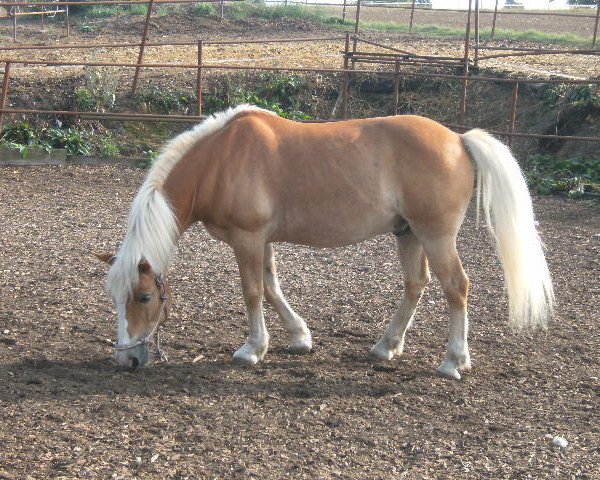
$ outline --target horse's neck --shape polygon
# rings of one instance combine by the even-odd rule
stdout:
[[[184,163],[172,171],[165,181],[162,187],[163,193],[168,200],[177,218],[180,235],[184,233],[190,226],[201,219],[198,211],[197,198],[199,189],[202,188],[201,184],[201,180],[198,176],[198,168],[192,168]],[[184,157],[183,162],[187,161]]]

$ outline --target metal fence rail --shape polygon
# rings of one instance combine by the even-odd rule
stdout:
[[[471,128],[466,122],[468,87],[474,82],[489,82],[510,84],[513,89],[509,99],[511,105],[507,131],[496,131],[492,133],[507,137],[509,142],[514,138],[550,138],[568,141],[600,142],[600,136],[571,136],[528,133],[515,131],[519,86],[527,84],[545,84],[600,85],[600,79],[537,79],[516,77],[508,78],[471,75],[469,68],[478,61],[515,56],[551,54],[598,55],[600,51],[593,49],[557,49],[493,48],[476,45],[474,50],[471,45],[471,9],[466,14],[464,55],[460,57],[418,55],[408,51],[363,38],[359,35],[360,0],[356,4],[355,35],[296,38],[255,40],[148,42],[148,33],[153,5],[172,3],[198,3],[193,0],[164,0],[130,1],[106,0],[95,2],[68,1],[59,3],[72,5],[127,4],[145,4],[149,5],[141,41],[132,43],[78,44],[69,44],[57,46],[42,46],[24,45],[0,46],[0,50],[9,56],[11,52],[101,48],[138,48],[137,61],[125,62],[55,61],[11,58],[7,56],[0,58],[0,65],[4,65],[0,103],[0,134],[6,115],[29,115],[72,116],[95,120],[193,122],[202,121],[202,96],[206,71],[261,71],[328,74],[340,77],[341,118],[347,118],[349,90],[352,77],[363,75],[380,75],[391,76],[395,83],[394,100],[398,111],[398,88],[401,78],[442,79],[460,82],[463,87],[461,99],[457,108],[460,118],[460,124],[448,124],[452,129],[465,130]],[[132,94],[136,91],[140,70],[150,68],[170,70],[181,69],[196,71],[197,111],[191,115],[170,115],[121,112],[92,112],[12,108],[7,108],[10,80],[16,69],[29,66],[68,67],[116,67],[133,70]],[[343,68],[308,68],[281,66],[272,67],[213,63],[205,61],[203,49],[204,45],[259,44],[320,41],[344,41],[341,49]],[[197,49],[197,63],[144,62],[145,47],[184,46]],[[443,73],[439,71],[417,72],[401,70],[403,66],[415,66],[460,69],[463,74]],[[360,44],[381,48],[381,52],[359,51]],[[489,51],[498,50],[502,53],[479,56],[479,50]],[[357,68],[357,64],[367,64],[370,68]],[[3,5],[14,5],[19,3],[11,2]],[[330,121],[333,119],[321,119],[315,121]],[[209,3],[219,3],[213,0]]]

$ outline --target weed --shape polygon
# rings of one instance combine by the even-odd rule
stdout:
[[[62,128],[50,128],[45,133],[44,144],[52,148],[62,148],[66,149],[69,155],[84,155],[86,156],[91,154],[92,144],[87,133],[85,131],[72,128],[60,129]]]
[[[211,16],[215,14],[215,11],[213,5],[209,3],[201,3],[194,5],[191,10],[191,14],[198,16]]]
[[[241,20],[246,18],[252,15],[254,8],[251,4],[244,2],[235,2],[232,4],[227,5],[227,16],[235,20]]]
[[[301,5],[276,5],[274,6],[257,6],[254,11],[254,15],[261,18],[271,19],[287,17],[296,18],[303,18],[324,21],[326,17],[322,9],[314,7],[308,7]]]
[[[81,111],[95,111],[102,112],[113,107],[116,99],[116,92],[119,82],[120,74],[117,68],[111,67],[85,66],[85,86],[79,87],[74,91],[74,102],[77,109]]]
[[[97,148],[100,154],[104,156],[110,157],[114,157],[118,156],[120,152],[119,148],[115,142],[114,138],[109,133],[100,137]]]
[[[323,9],[316,7],[309,7],[301,5],[279,5],[267,6],[264,2],[258,1],[253,3],[241,2],[237,2],[227,7],[227,15],[235,20],[240,20],[251,16],[260,18],[271,19],[282,18],[286,17],[311,19],[325,22],[326,16]]]
[[[155,16],[160,17],[165,17],[169,15],[169,7],[165,5],[162,5],[158,7],[155,12]]]
[[[162,88],[154,85],[148,88],[140,90],[135,97],[136,101],[142,105],[144,111],[158,111],[161,113],[170,113],[176,111],[187,112],[195,100],[195,96],[185,92]]]
[[[74,100],[75,106],[78,111],[87,111],[94,110],[97,104],[97,100],[87,87],[78,87],[74,93]]]
[[[228,78],[225,92],[220,94],[204,95],[203,100],[203,110],[207,113],[212,113],[223,110],[228,107],[248,103],[272,111],[285,118],[296,119],[308,119],[312,117],[301,110],[301,99],[305,94],[307,90],[306,80],[297,76],[288,76],[272,73],[264,73],[252,78],[253,83],[260,86],[254,90],[250,90],[239,84],[235,86],[231,85]],[[243,76],[238,79],[243,82]]]
[[[83,33],[93,33],[97,31],[98,29],[99,28],[93,25],[83,25],[82,27],[81,25],[80,31]]]
[[[71,128],[40,128],[36,129],[28,123],[24,122],[9,125],[5,127],[4,132],[0,140],[0,145],[10,148],[18,148],[25,158],[29,148],[36,148],[48,151],[54,148],[62,148],[66,149],[69,155],[90,155],[92,147],[88,134],[84,131]]]
[[[144,4],[139,4],[141,5],[128,5],[128,9],[127,7],[128,12],[132,15],[146,15],[148,10],[148,5]]]
[[[571,85],[557,84],[555,85],[550,85],[545,92],[544,96],[546,101],[553,106],[557,106],[560,104],[567,104],[580,107],[592,107],[600,110],[600,88],[595,84]]]
[[[526,178],[531,188],[539,194],[565,193],[570,197],[580,197],[589,192],[600,192],[600,157],[584,159],[578,158],[560,159],[552,155],[534,155],[530,157],[526,171]]]
[[[18,145],[24,147],[28,147],[36,145],[38,142],[38,134],[32,125],[27,122],[23,122],[19,123],[16,123],[5,126],[3,133],[0,139],[4,144]]]
[[[351,25],[352,23],[353,22],[343,20],[343,19],[339,17],[332,16],[324,19],[324,23],[330,25]]]
[[[159,155],[159,152],[157,152],[152,150],[149,150],[142,152],[144,157],[139,160],[138,165],[140,168],[147,169],[151,167]]]
[[[227,101],[221,97],[214,95],[204,95],[203,98],[203,109],[206,113],[210,113],[219,112],[225,110],[229,106]]]
[[[123,9],[119,6],[109,5],[96,5],[89,7],[85,7],[84,13],[86,17],[91,18],[101,18],[112,17],[117,16],[123,13]]]

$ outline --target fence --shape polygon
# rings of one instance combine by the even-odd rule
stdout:
[[[534,134],[514,131],[520,85],[531,83],[564,84],[599,84],[599,80],[538,79],[524,78],[505,78],[470,75],[470,68],[478,62],[489,58],[557,52],[580,54],[582,50],[546,50],[533,52],[523,48],[515,53],[500,53],[495,55],[479,56],[479,50],[486,50],[479,45],[476,51],[471,48],[471,9],[466,16],[464,56],[460,58],[443,57],[419,55],[361,38],[359,29],[360,15],[360,0],[357,4],[354,36],[348,33],[343,37],[323,37],[296,39],[247,40],[216,42],[148,42],[148,30],[154,5],[161,3],[198,3],[190,0],[167,1],[150,0],[145,2],[110,1],[98,2],[59,2],[70,4],[120,4],[145,3],[149,5],[141,41],[137,43],[96,45],[74,44],[48,47],[16,46],[1,46],[0,51],[7,52],[29,49],[47,50],[51,49],[122,48],[139,47],[137,62],[111,62],[59,61],[0,58],[0,64],[5,64],[0,101],[0,134],[6,115],[50,115],[75,116],[88,119],[196,122],[202,119],[202,100],[204,77],[207,71],[276,71],[280,72],[333,74],[340,77],[340,112],[342,118],[346,118],[350,83],[352,76],[372,74],[391,76],[395,83],[394,101],[398,110],[398,88],[401,78],[444,79],[462,83],[462,97],[457,109],[460,115],[460,123],[447,125],[457,130],[465,130],[470,128],[465,122],[467,107],[467,91],[472,82],[510,83],[512,87],[510,116],[508,130],[491,132],[507,137],[510,144],[514,138],[550,138],[573,141],[600,142],[600,137],[594,137]],[[133,70],[132,93],[136,91],[141,69],[151,68],[192,70],[196,72],[197,108],[195,115],[170,115],[131,113],[91,112],[13,108],[7,108],[7,103],[12,69],[14,65],[27,66],[39,65],[52,66],[109,66]],[[299,42],[312,42],[324,40],[343,42],[343,68],[325,68],[264,67],[229,64],[217,64],[204,61],[203,47],[212,44]],[[194,47],[197,52],[197,63],[144,63],[145,47],[169,45]],[[462,74],[428,72],[422,73],[403,71],[402,66],[417,65],[439,68],[452,67],[462,68]],[[361,52],[359,47],[362,43],[381,48],[385,52]],[[360,63],[374,65],[379,68],[356,68]],[[600,54],[599,50],[583,50],[588,54]],[[475,57],[470,56],[475,51]]]
[[[362,9],[392,9],[410,11],[408,26],[411,33],[416,24],[415,13],[432,12],[451,12],[462,13],[466,11],[471,11],[471,3],[467,1],[468,9],[438,8],[434,9],[415,0],[404,2],[375,2],[359,0],[352,1],[346,0],[317,2],[302,0],[267,0],[267,3],[274,4],[328,7],[332,9],[341,9],[342,20],[346,20],[349,8]],[[568,13],[556,11],[531,11],[516,9],[509,6],[499,9],[499,0],[495,0],[495,6],[493,10],[480,8],[480,0],[473,0],[475,23],[474,33],[477,41],[480,37],[480,16],[484,14],[492,16],[491,38],[494,38],[500,17],[526,16],[533,17],[553,17],[589,19],[593,26],[592,49],[596,46],[600,17],[600,0],[596,0],[595,13],[584,13],[572,12]],[[356,15],[355,32],[358,28],[360,15]]]

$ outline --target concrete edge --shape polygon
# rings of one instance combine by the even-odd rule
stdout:
[[[96,166],[105,165],[121,165],[125,166],[138,167],[145,159],[138,158],[116,157],[76,156],[67,156],[66,150],[59,149],[48,152],[40,149],[29,149],[27,153],[27,158],[23,158],[21,152],[17,149],[0,148],[0,166],[55,166],[78,165]]]

